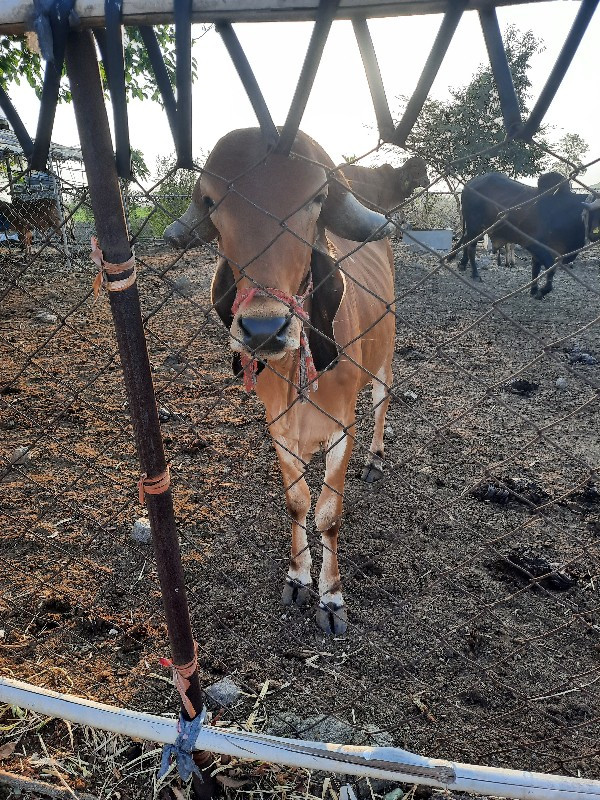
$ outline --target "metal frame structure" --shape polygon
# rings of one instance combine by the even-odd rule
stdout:
[[[215,10],[210,17],[211,3],[205,2],[200,10],[191,0],[174,0],[171,21],[175,22],[176,61],[176,95],[171,86],[155,35],[148,25],[139,26],[168,116],[180,167],[192,168],[191,61],[191,25],[201,11],[203,18],[215,23],[250,100],[267,141],[280,153],[288,153],[301,121],[333,19],[351,17],[367,76],[382,142],[404,146],[422,108],[464,11],[477,8],[501,104],[507,139],[530,140],[537,131],[567,71],[597,7],[599,0],[581,0],[580,8],[560,54],[528,119],[523,122],[496,14],[496,3],[475,3],[468,0],[449,0],[441,5],[423,2],[415,9],[415,3],[343,3],[338,0],[322,0],[316,5],[306,3],[304,9],[269,11],[265,4],[252,3],[253,10],[232,7],[225,18]],[[232,22],[247,19],[299,18],[314,18],[315,25],[287,118],[281,131],[277,132],[260,88],[232,27]],[[393,124],[367,22],[367,16],[414,14],[416,10],[422,13],[443,10],[444,14],[438,33],[412,96],[398,125]],[[31,139],[4,89],[0,85],[0,105],[13,127],[33,169],[45,169],[64,60],[66,37],[71,26],[74,0],[57,0],[45,16],[41,11],[34,24],[37,31],[46,31],[41,40],[42,52],[47,62],[35,144]],[[121,25],[134,22],[119,0],[104,0],[103,19],[86,21],[94,30],[105,65],[114,115],[116,161],[119,178],[131,179],[131,160],[124,71]],[[10,23],[0,21],[0,31],[18,29],[25,21]],[[12,11],[8,8],[4,19],[10,20]],[[20,5],[12,13],[17,18]]]

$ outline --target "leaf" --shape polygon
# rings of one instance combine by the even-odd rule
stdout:
[[[216,777],[216,781],[227,788],[238,789],[250,783],[251,783],[251,779],[234,779],[226,775],[218,774]]]
[[[16,748],[17,744],[16,739],[15,741],[11,741],[0,747],[0,761],[8,758],[12,755]]]
[[[35,754],[29,758],[29,762],[35,767],[50,767],[64,769],[63,765],[55,759],[50,757],[41,757]]]

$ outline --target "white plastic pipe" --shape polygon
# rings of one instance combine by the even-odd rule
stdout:
[[[478,766],[426,758],[398,748],[362,747],[287,739],[260,734],[215,728],[208,725],[201,728],[194,749],[293,767],[402,782],[523,800],[600,800],[600,781],[540,773]],[[173,745],[177,736],[176,720],[110,706],[40,688],[21,682],[0,678],[0,701],[31,710],[44,715],[113,732],[124,736]]]

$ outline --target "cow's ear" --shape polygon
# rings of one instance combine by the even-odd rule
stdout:
[[[230,330],[233,319],[233,315],[231,310],[235,299],[236,289],[235,280],[231,269],[226,259],[221,257],[219,260],[211,285],[211,301],[218,315],[225,326]]]
[[[345,283],[337,264],[332,257],[313,248],[311,262],[311,267],[313,287],[311,302],[310,325],[307,325],[308,331],[309,344],[317,371],[322,371],[333,365],[338,357],[338,347],[334,340],[333,321],[343,297],[345,289]]]

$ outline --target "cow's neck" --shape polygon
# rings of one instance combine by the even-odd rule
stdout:
[[[267,366],[263,369],[258,377],[256,388],[257,394],[265,406],[268,420],[275,419],[286,412],[297,400],[297,392],[294,383],[299,355],[299,350],[295,351],[286,354],[283,358],[270,361]]]

